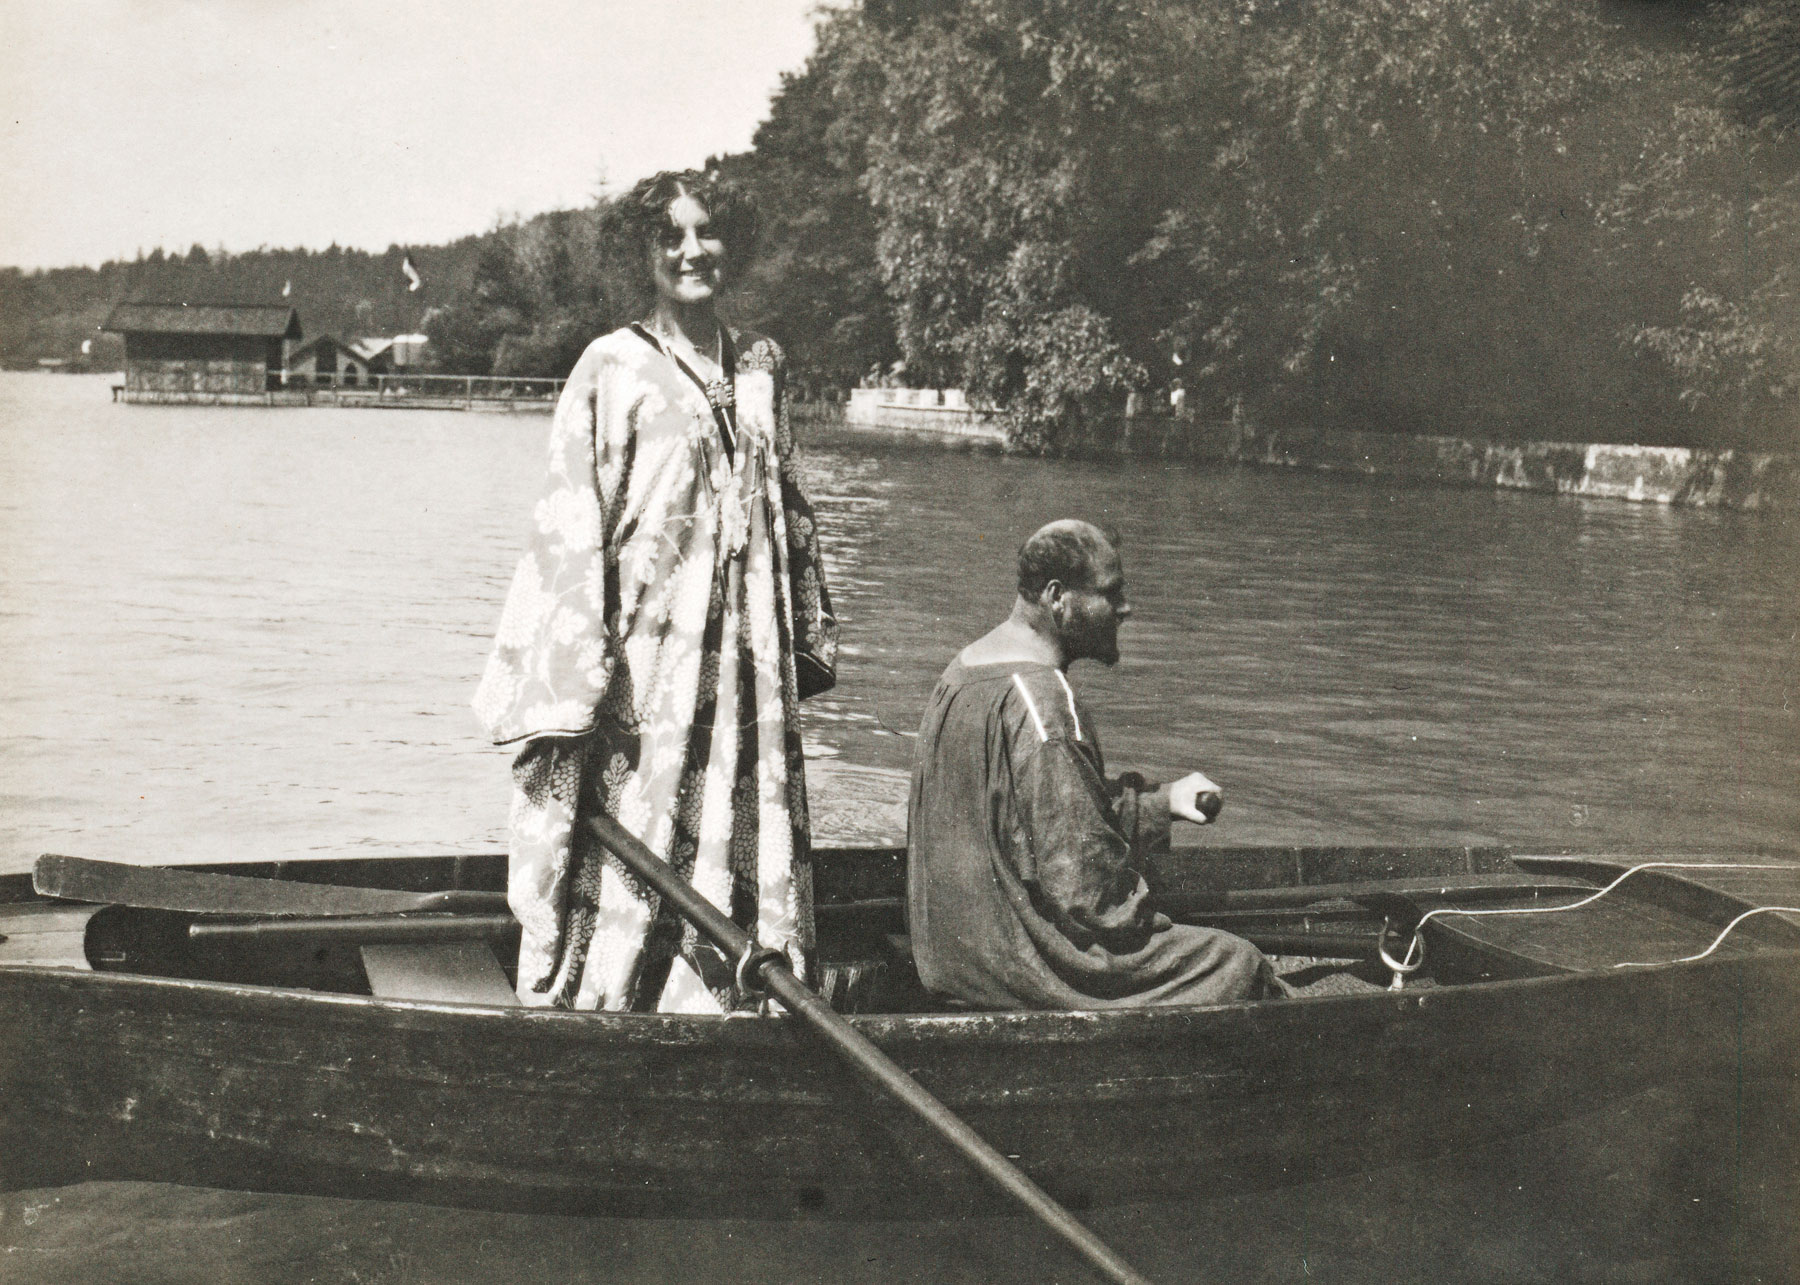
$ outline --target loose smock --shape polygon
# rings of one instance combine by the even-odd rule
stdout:
[[[1161,1003],[1227,1003],[1279,993],[1267,960],[1253,945],[1228,933],[1172,922],[1156,910],[1135,858],[1167,843],[1170,824],[1168,794],[1131,773],[1109,783],[1092,721],[1061,671],[1049,665],[1011,662],[967,667],[952,662],[935,688],[921,727],[909,809],[909,932],[921,982],[935,993],[981,1008],[1095,1009]]]
[[[510,821],[509,903],[522,928],[517,989],[527,1004],[708,1013],[747,1006],[727,962],[600,846],[583,820],[601,810],[638,836],[761,943],[785,951],[804,975],[814,944],[808,814],[797,713],[800,694],[830,686],[837,643],[810,508],[793,475],[793,446],[782,398],[783,361],[772,340],[736,333],[735,424],[721,427],[705,393],[662,351],[628,328],[595,340],[571,371],[553,420],[547,485],[534,510],[531,543],[518,565],[474,708],[496,743],[520,743]]]

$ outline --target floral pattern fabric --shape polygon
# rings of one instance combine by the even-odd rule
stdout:
[[[637,835],[761,943],[785,951],[804,976],[813,946],[809,826],[797,710],[801,693],[830,686],[837,631],[825,590],[811,510],[792,474],[793,446],[782,397],[783,358],[771,340],[736,333],[736,448],[728,454],[705,396],[668,358],[627,329],[594,341],[573,369],[554,417],[547,488],[534,511],[531,544],[518,565],[474,706],[496,743],[525,742],[515,762],[510,827],[509,902],[522,927],[517,989],[530,1005],[711,1013],[750,1006],[726,961],[600,846],[583,819],[603,810]]]

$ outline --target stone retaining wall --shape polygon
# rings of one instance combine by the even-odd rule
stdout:
[[[845,422],[854,426],[991,441],[1003,445],[1007,442],[1005,432],[996,424],[992,413],[969,408],[961,390],[871,389],[853,389],[845,409]]]
[[[1227,422],[1142,417],[1094,421],[1062,446],[1068,454],[1128,458],[1170,458],[1359,473],[1426,484],[1495,487],[1644,502],[1735,508],[1800,508],[1800,458],[1793,455],[1604,443],[1512,442],[1349,430],[1291,429],[1260,431]],[[968,408],[959,391],[860,389],[853,392],[844,416],[850,426],[1005,443],[992,413]]]

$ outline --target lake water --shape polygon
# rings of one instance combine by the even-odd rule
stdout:
[[[873,439],[840,432],[809,444],[805,473],[818,508],[845,648],[838,689],[806,707],[818,820],[824,837],[898,840],[911,734],[935,677],[954,651],[1006,613],[1016,544],[1044,519],[1082,514],[1118,527],[1135,608],[1117,669],[1076,666],[1114,765],[1166,776],[1199,766],[1227,788],[1210,842],[1495,842],[1533,849],[1794,847],[1800,834],[1800,525],[1793,515],[1720,512],[1483,491],[1417,490],[1314,474],[1027,461]],[[21,870],[41,851],[160,861],[497,848],[503,845],[508,756],[481,743],[468,706],[539,481],[546,419],[443,412],[114,406],[103,379],[9,374],[0,376],[0,636],[9,688],[0,709],[0,870]]]
[[[899,842],[911,732],[942,665],[1008,610],[1015,546],[1042,521],[1073,514],[1117,526],[1135,609],[1116,670],[1076,667],[1114,766],[1166,777],[1198,766],[1226,787],[1224,816],[1192,841],[1219,843],[1500,843],[1528,850],[1793,850],[1800,841],[1800,527],[1795,515],[1716,512],[1249,470],[1032,461],[949,451],[835,431],[808,443],[807,463],[846,645],[838,688],[806,710],[820,838]],[[447,413],[114,406],[104,378],[0,374],[0,646],[8,688],[0,710],[0,871],[24,870],[44,850],[132,860],[212,860],[502,848],[508,755],[481,743],[467,707],[539,481],[546,418]],[[415,1207],[225,1195],[167,1187],[95,1185],[0,1199],[0,1276],[9,1279],[424,1281],[447,1280],[981,1280],[1038,1263],[1033,1235],[1006,1221],[807,1233],[817,1252],[767,1229],[461,1214]],[[1206,1206],[1174,1238],[1201,1262],[1226,1238],[1240,1279],[1690,1280],[1683,1221],[1658,1216],[1674,1185],[1572,1223],[1565,1198],[1524,1193],[1486,1240],[1449,1232],[1449,1207],[1499,1210],[1537,1157],[1484,1163],[1464,1198],[1443,1177],[1406,1177],[1404,1197],[1355,1184]],[[1591,1202],[1660,1161],[1646,1153],[1596,1176]],[[1155,1214],[1097,1215],[1111,1234],[1134,1237]]]

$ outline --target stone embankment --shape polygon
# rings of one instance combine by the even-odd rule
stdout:
[[[1502,488],[1644,502],[1743,509],[1800,507],[1800,457],[1787,454],[1597,443],[1517,442],[1334,429],[1260,430],[1229,422],[1145,417],[1100,421],[1065,446],[1071,454],[1131,458],[1170,458],[1356,473],[1422,484]],[[857,389],[844,410],[848,426],[1005,446],[1005,436],[992,413],[970,407],[958,390]]]

